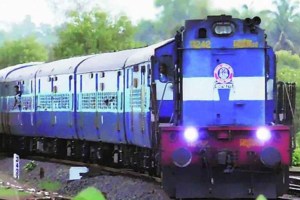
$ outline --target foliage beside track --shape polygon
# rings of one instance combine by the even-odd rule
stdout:
[[[18,199],[22,199],[22,198],[30,196],[29,194],[25,192],[21,192],[16,189],[8,188],[1,188],[0,186],[0,199],[12,199],[10,198]]]
[[[41,181],[38,186],[40,189],[48,191],[58,191],[60,189],[61,185],[61,183],[57,181],[45,180],[43,181]]]
[[[300,148],[298,147],[294,150],[293,154],[292,161],[293,166],[300,166]]]
[[[294,126],[295,130],[297,133],[295,136],[296,148],[293,153],[292,162],[293,165],[298,166],[300,165],[300,111],[300,100],[299,96],[300,92],[300,58],[298,54],[295,54],[290,51],[281,50],[276,52],[277,60],[277,67],[278,71],[277,76],[278,81],[288,82],[292,82],[296,83],[296,108],[294,116]]]
[[[299,147],[300,143],[300,132],[297,132],[295,136],[296,137],[295,139],[296,147],[293,153],[292,161],[292,165],[295,166],[300,166],[300,145]]]
[[[300,100],[299,96],[300,92],[300,58],[298,54],[295,54],[290,51],[286,51],[282,50],[276,52],[277,60],[277,67],[278,71],[277,76],[277,81],[290,82],[296,83],[296,109],[294,117],[294,121],[296,123],[294,124],[296,132],[300,131]]]
[[[93,187],[89,187],[87,188],[82,191],[74,198],[72,199],[77,200],[92,200],[96,199],[100,200],[104,200],[106,199],[102,193],[97,189]]]

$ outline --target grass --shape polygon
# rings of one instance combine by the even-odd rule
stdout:
[[[89,187],[80,192],[77,196],[72,199],[75,200],[97,200],[95,199],[100,200],[106,200],[106,199],[102,193],[97,189],[93,187]]]
[[[0,199],[3,199],[11,197],[23,197],[30,196],[30,194],[23,192],[21,192],[15,189],[11,189],[1,188],[0,186]]]
[[[41,189],[43,189],[47,191],[56,191],[61,187],[61,183],[60,183],[56,181],[44,180],[46,181],[41,181],[38,186]]]

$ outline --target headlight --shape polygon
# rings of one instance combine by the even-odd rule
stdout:
[[[234,25],[230,22],[218,22],[213,25],[213,27],[214,33],[218,35],[224,35],[224,36],[232,34],[234,31]]]
[[[264,142],[270,140],[271,136],[271,134],[270,130],[266,129],[268,128],[262,127],[260,128],[256,131],[256,136],[258,140],[259,138],[259,140]]]
[[[194,142],[198,140],[199,136],[198,130],[197,129],[193,127],[188,127],[190,128],[186,128],[184,132],[184,137],[187,142]]]

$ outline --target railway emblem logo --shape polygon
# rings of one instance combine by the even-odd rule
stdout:
[[[222,89],[229,89],[233,88],[233,82],[232,84],[233,74],[234,74],[233,70],[231,66],[225,63],[220,63],[222,64],[217,65],[214,70],[214,77],[216,81],[215,88]]]

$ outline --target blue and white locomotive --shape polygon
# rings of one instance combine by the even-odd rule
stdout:
[[[0,71],[1,108],[0,146],[2,150],[18,151],[24,153],[38,153],[58,157],[66,157],[120,165],[130,167],[157,175],[162,173],[162,185],[169,196],[177,198],[252,198],[262,193],[269,198],[274,198],[286,192],[288,185],[288,169],[291,159],[291,132],[289,126],[282,125],[285,119],[277,117],[282,113],[276,104],[277,91],[275,55],[271,47],[267,45],[265,33],[259,26],[260,18],[256,17],[243,20],[224,15],[220,15],[201,20],[187,20],[185,26],[173,38],[147,47],[116,52],[70,58],[47,63],[30,63],[9,67]]]

